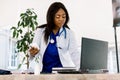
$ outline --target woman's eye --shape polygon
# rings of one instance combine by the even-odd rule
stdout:
[[[56,16],[56,18],[59,18],[61,16]]]
[[[59,17],[66,18],[66,15],[64,15],[62,16],[58,15],[54,17],[59,18],[61,18]]]
[[[63,16],[63,18],[66,18],[66,16]]]
[[[61,16],[64,18],[66,18],[66,15]]]

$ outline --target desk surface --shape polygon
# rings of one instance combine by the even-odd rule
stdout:
[[[14,74],[10,75],[0,75],[0,80],[120,80],[120,74],[42,74],[38,75],[30,74]]]

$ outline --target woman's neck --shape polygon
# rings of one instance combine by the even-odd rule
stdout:
[[[55,28],[54,30],[53,28],[53,33],[56,34],[59,30],[61,28]]]

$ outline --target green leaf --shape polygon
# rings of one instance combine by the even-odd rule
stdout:
[[[22,13],[21,12],[20,17],[22,17],[26,14],[24,13]]]
[[[22,65],[23,64],[19,64],[17,69],[20,69]]]
[[[22,30],[20,28],[19,30],[20,34],[22,34]]]
[[[36,20],[37,19],[37,15],[36,14],[33,18]]]
[[[23,57],[22,64],[24,63],[25,59],[25,57]]]
[[[35,20],[34,24],[37,26],[38,24]]]
[[[15,38],[16,34],[16,30],[14,30],[13,33],[13,38]]]
[[[16,38],[18,38],[19,34],[18,32],[16,35]]]
[[[21,24],[19,20],[18,22],[18,26],[21,26]]]
[[[11,29],[11,30],[15,30],[17,28],[13,26]]]

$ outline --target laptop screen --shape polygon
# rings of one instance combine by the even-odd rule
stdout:
[[[83,70],[87,69],[92,70],[107,69],[108,54],[108,42],[106,41],[104,41],[93,39],[82,37],[82,41],[81,52],[81,62],[80,69]]]

